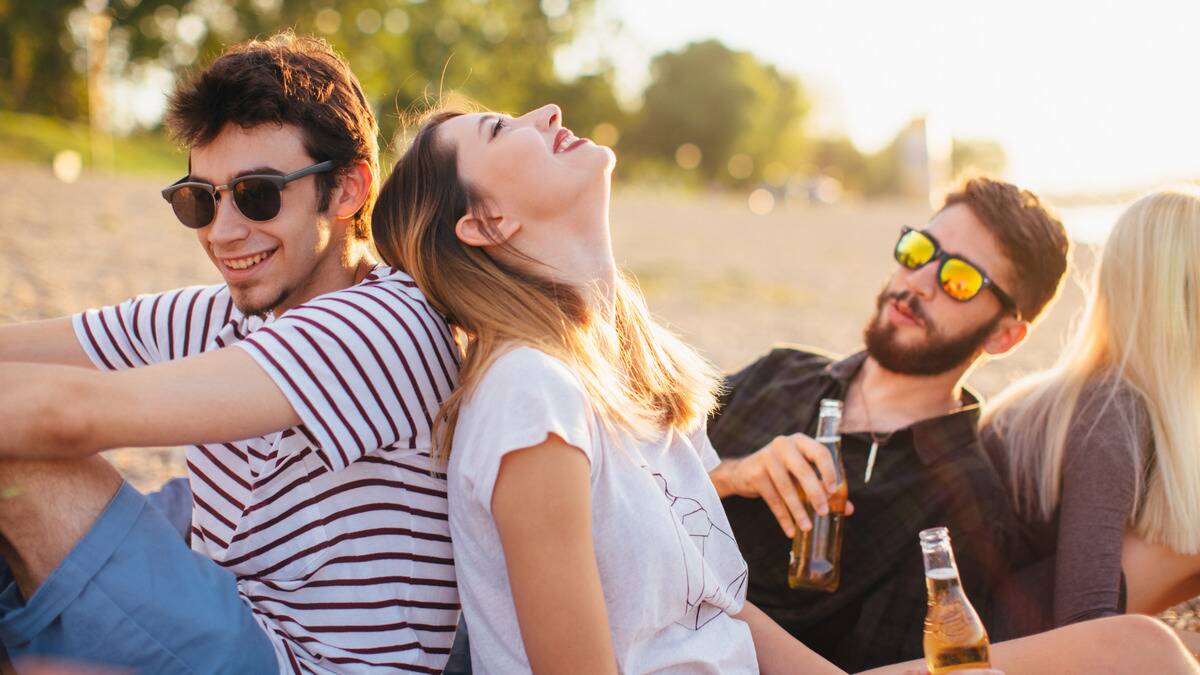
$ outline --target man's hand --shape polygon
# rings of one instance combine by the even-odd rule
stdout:
[[[824,515],[829,512],[829,495],[837,490],[836,471],[830,451],[822,444],[803,434],[777,437],[766,446],[749,456],[724,460],[709,473],[719,496],[759,497],[765,500],[787,537],[794,537],[798,526],[803,531],[811,530],[812,524],[806,513],[804,505],[807,500],[818,514]],[[853,514],[853,504],[846,502],[845,515]]]

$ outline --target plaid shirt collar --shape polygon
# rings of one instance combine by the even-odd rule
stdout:
[[[928,466],[940,461],[946,454],[976,441],[982,400],[974,391],[964,385],[962,389],[963,405],[941,416],[922,420],[895,433],[911,433],[916,451],[923,464]],[[865,350],[838,361],[832,362],[824,369],[829,378],[837,382],[844,397],[850,383],[869,356]]]

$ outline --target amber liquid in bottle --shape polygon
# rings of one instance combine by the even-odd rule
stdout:
[[[807,515],[814,527],[807,531],[798,531],[793,540],[788,569],[788,586],[794,589],[806,589],[833,592],[837,590],[840,579],[840,559],[843,535],[844,513],[848,495],[841,455],[840,437],[838,427],[841,417],[842,403],[834,399],[822,399],[816,439],[830,450],[837,473],[837,490],[829,496],[829,512],[825,515],[818,514],[809,503],[805,505]]]
[[[945,528],[934,528],[920,533],[921,544],[925,558],[928,607],[924,627],[924,652],[929,672],[934,675],[970,668],[990,668],[989,640],[984,626],[962,588],[950,543],[949,536]]]

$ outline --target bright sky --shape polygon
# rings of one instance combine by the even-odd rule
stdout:
[[[602,48],[616,61],[623,90],[637,93],[646,82],[649,57],[711,36],[798,75],[815,100],[814,123],[820,131],[842,130],[866,151],[880,148],[913,116],[924,114],[955,137],[999,140],[1009,155],[1008,178],[1032,189],[1050,192],[1102,192],[1144,188],[1168,181],[1200,178],[1200,2],[1189,0],[1145,0],[1121,2],[1098,0],[1006,0],[986,3],[972,0],[825,0],[600,0],[602,14],[623,23],[622,38],[614,42],[585,41],[572,52],[581,56]]]

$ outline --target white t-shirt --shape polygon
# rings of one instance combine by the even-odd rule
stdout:
[[[463,609],[469,629],[473,669],[480,674],[531,672],[519,628],[501,544],[491,512],[492,495],[501,459],[508,452],[538,445],[552,432],[583,452],[590,462],[593,539],[618,668],[622,672],[734,673],[757,672],[756,656],[748,625],[732,617],[743,608],[748,572],[707,471],[719,461],[702,426],[689,436],[671,430],[652,442],[612,434],[602,426],[577,377],[561,362],[540,351],[522,346],[502,356],[493,364],[461,410],[449,464],[450,526]]]

